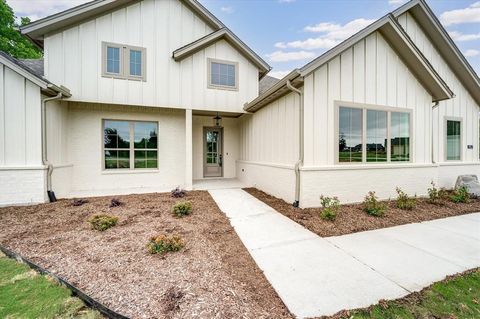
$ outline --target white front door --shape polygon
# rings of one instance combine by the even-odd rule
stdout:
[[[223,162],[222,164],[223,156],[223,128],[209,127],[204,127],[204,177],[223,177]]]

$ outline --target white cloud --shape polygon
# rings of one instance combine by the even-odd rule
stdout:
[[[464,52],[464,55],[467,57],[471,57],[478,56],[480,55],[480,51],[478,50],[473,49],[469,49]]]
[[[279,70],[277,71],[272,71],[268,73],[268,75],[274,77],[278,79],[281,79],[291,72],[291,70]]]
[[[229,14],[233,13],[234,12],[234,8],[231,6],[225,6],[220,8],[221,11],[226,13]]]
[[[279,3],[292,3],[296,1],[297,0],[278,0]]]
[[[315,53],[310,51],[299,51],[285,52],[281,50],[266,54],[266,56],[270,61],[275,62],[286,62],[291,61],[304,60],[309,59],[315,57]]]
[[[480,23],[480,0],[470,5],[469,7],[461,9],[457,9],[445,12],[440,15],[440,19],[442,23],[446,26],[457,24],[472,23]]]
[[[402,4],[408,1],[406,0],[388,0],[389,5],[395,6],[398,5]]]
[[[472,41],[480,39],[480,33],[474,34],[464,34],[460,32],[454,31],[452,31],[448,33],[452,38],[453,40],[461,42],[466,41]]]
[[[46,16],[62,11],[89,1],[91,0],[34,0],[36,1],[28,0],[7,0],[8,5],[11,6],[16,16],[22,17],[27,16],[33,21],[37,20]]]
[[[305,40],[299,40],[288,42],[279,42],[275,44],[275,47],[282,49],[291,48],[307,50],[322,49],[329,49],[335,46],[347,38],[374,22],[374,20],[360,18],[351,21],[343,25],[330,22],[323,22],[315,25],[307,26],[303,30],[307,32],[317,33],[321,34],[315,38],[309,38]]]

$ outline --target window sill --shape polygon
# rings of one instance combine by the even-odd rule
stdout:
[[[159,173],[159,169],[119,169],[105,170],[105,169],[101,171],[102,176],[103,175],[108,175],[127,174],[146,174]]]

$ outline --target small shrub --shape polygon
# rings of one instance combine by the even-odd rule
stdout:
[[[181,187],[176,187],[175,189],[171,191],[171,193],[172,197],[177,198],[184,198],[182,197],[186,196],[186,191],[180,188]]]
[[[416,197],[410,197],[403,191],[398,187],[397,186],[396,191],[398,195],[396,202],[397,209],[398,208],[404,210],[411,210],[415,208],[416,204]]]
[[[88,200],[84,199],[76,199],[72,202],[72,206],[82,206],[84,204],[88,203]]]
[[[116,225],[118,221],[118,217],[110,215],[106,215],[98,214],[100,215],[95,215],[89,218],[89,220],[88,220],[91,225],[93,230],[94,229],[100,231],[104,231]]]
[[[322,209],[321,214],[320,212],[320,217],[325,220],[334,221],[336,218],[339,209],[340,203],[337,197],[327,197],[322,195],[320,198]]]
[[[176,235],[169,237],[165,235],[158,235],[160,236],[151,237],[147,246],[148,251],[152,254],[164,254],[168,252],[173,252],[180,251],[185,245],[183,241],[180,236]]]
[[[383,216],[385,211],[386,207],[385,203],[380,202],[375,194],[375,192],[371,191],[366,195],[366,196],[363,203],[364,211],[369,215],[378,217]]]
[[[111,202],[109,206],[110,208],[117,207],[123,205],[123,201],[122,203],[119,199],[115,198],[112,198],[114,199],[111,199]]]
[[[431,183],[432,187],[427,189],[429,198],[429,202],[436,205],[441,205],[443,201],[447,199],[448,197],[448,193],[445,188],[442,188],[438,189],[433,181]]]
[[[456,188],[450,198],[452,202],[457,203],[468,203],[470,200],[470,195],[466,186],[462,186],[457,188]]]
[[[182,216],[189,215],[192,211],[192,206],[191,202],[187,201],[179,201],[181,202],[177,202],[172,208],[172,212],[175,216],[180,217],[184,217]]]

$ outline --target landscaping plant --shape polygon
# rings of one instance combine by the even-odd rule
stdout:
[[[94,229],[100,231],[104,231],[116,225],[118,221],[118,217],[110,215],[97,214],[89,218],[88,222],[91,224],[93,230]]]
[[[396,191],[398,195],[396,202],[396,204],[397,208],[405,210],[411,210],[415,208],[416,204],[416,197],[410,197],[403,191],[398,187],[397,186]]]
[[[366,196],[363,202],[363,208],[366,213],[372,216],[374,216],[378,217],[383,216],[386,209],[386,204],[379,201],[377,196],[376,196],[374,191],[370,191]]]
[[[447,191],[443,188],[438,189],[433,181],[431,183],[432,187],[427,189],[428,194],[429,198],[429,202],[436,205],[441,205],[444,200],[447,199],[448,195]]]
[[[189,215],[192,211],[192,205],[190,201],[179,201],[181,202],[177,202],[172,208],[172,212],[175,216],[180,217],[184,217],[182,216]]]
[[[172,197],[177,198],[184,198],[182,197],[186,196],[186,191],[180,188],[181,187],[176,187],[175,189],[171,191],[171,193]]]
[[[84,199],[76,199],[72,202],[72,206],[81,206],[86,203],[88,203],[88,200]]]
[[[334,221],[336,218],[339,209],[340,203],[337,197],[328,197],[321,195],[320,198],[322,209],[321,214],[320,212],[320,217],[325,220]]]
[[[115,198],[114,197],[111,201],[109,208],[110,206],[110,208],[117,207],[123,205],[123,204],[119,199]]]
[[[181,237],[177,235],[173,235],[170,237],[166,235],[158,235],[160,236],[151,237],[149,242],[147,246],[148,251],[152,254],[164,254],[168,252],[173,252],[180,251],[185,245],[185,244]]]
[[[453,193],[450,199],[451,199],[452,202],[457,203],[468,203],[470,200],[470,195],[466,186],[461,186],[457,188],[456,188]]]

